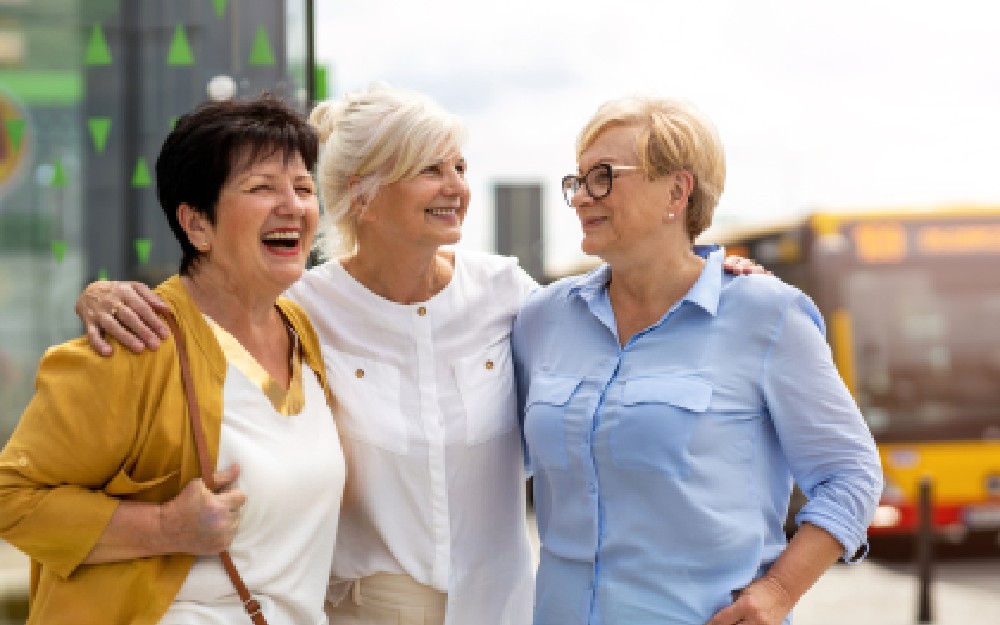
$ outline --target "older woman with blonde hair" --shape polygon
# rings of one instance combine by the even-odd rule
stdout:
[[[566,199],[578,215],[584,234],[582,249],[605,263],[587,275],[564,279],[531,296],[518,316],[512,337],[526,446],[534,475],[534,493],[541,547],[536,589],[535,625],[706,623],[713,625],[776,625],[786,621],[795,602],[837,558],[856,560],[881,490],[881,473],[875,445],[858,409],[832,363],[819,312],[806,295],[770,276],[735,277],[723,272],[723,249],[697,254],[691,243],[710,223],[726,180],[723,147],[712,124],[689,104],[675,99],[622,98],[603,105],[581,131],[577,148],[578,172],[562,179]],[[783,529],[793,479],[810,499],[798,515],[799,529],[787,546]]]
[[[536,285],[514,259],[443,247],[458,243],[470,200],[461,121],[423,95],[379,86],[318,106],[310,116],[324,143],[317,174],[327,209],[322,241],[331,260],[313,270],[289,292],[314,316],[338,399],[352,476],[343,512],[332,589],[334,603],[350,588],[349,595],[332,608],[331,619],[346,623],[395,623],[396,613],[424,611],[427,623],[525,624],[531,618],[532,564],[525,520],[524,478],[516,420],[509,336],[517,306]]]

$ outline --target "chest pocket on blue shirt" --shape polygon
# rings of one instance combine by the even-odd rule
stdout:
[[[708,410],[712,396],[712,385],[706,380],[692,376],[656,377],[635,378],[625,381],[622,393],[622,407],[617,419],[608,423],[612,461],[619,467],[657,470],[669,475],[684,476],[689,472],[688,446],[700,416]]]
[[[549,467],[566,468],[568,464],[566,433],[566,421],[568,417],[569,401],[581,383],[581,379],[577,377],[556,376],[537,374],[531,380],[526,401],[524,431],[532,461]]]

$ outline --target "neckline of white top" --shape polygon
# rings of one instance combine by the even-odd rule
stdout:
[[[372,291],[359,281],[345,269],[339,260],[331,260],[325,263],[327,270],[336,274],[333,278],[341,278],[352,292],[352,295],[364,298],[374,303],[408,310],[429,305],[446,298],[450,292],[457,288],[456,284],[459,280],[462,255],[459,250],[455,249],[454,271],[450,280],[441,290],[426,300],[405,304],[388,299]]]

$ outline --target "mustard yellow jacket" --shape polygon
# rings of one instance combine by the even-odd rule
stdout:
[[[28,625],[154,625],[162,617],[189,572],[195,556],[173,555],[94,565],[81,564],[100,537],[120,501],[166,502],[176,496],[188,482],[200,475],[174,342],[168,338],[157,351],[134,355],[118,345],[112,358],[99,357],[82,337],[50,349],[40,363],[36,379],[36,391],[8,444],[0,454],[0,537],[26,553],[32,560]],[[157,292],[170,304],[186,337],[189,358],[213,466],[218,453],[226,362],[216,338],[176,275],[158,287]],[[279,299],[278,306],[300,337],[305,362],[317,373],[329,400],[330,394],[317,337],[304,312],[289,300]]]

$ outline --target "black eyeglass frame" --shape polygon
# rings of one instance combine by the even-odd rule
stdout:
[[[590,197],[595,200],[603,199],[611,193],[613,186],[613,179],[617,177],[617,171],[642,169],[638,165],[613,165],[609,163],[598,163],[581,176],[571,174],[564,176],[561,180],[562,193],[566,202],[571,208],[575,208],[572,203],[572,199],[581,188],[585,189]],[[589,182],[590,177],[599,170],[604,170],[608,180],[607,190],[598,196],[594,193]]]

